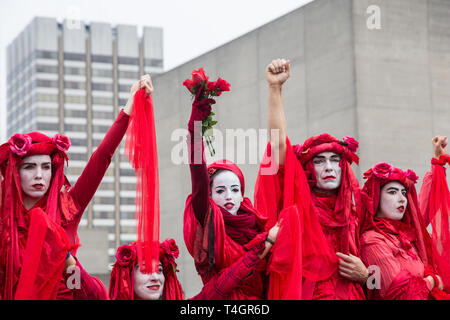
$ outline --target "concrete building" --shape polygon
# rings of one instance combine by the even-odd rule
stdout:
[[[182,85],[183,80],[189,77],[192,70],[203,67],[211,78],[221,77],[231,83],[231,91],[219,97],[213,109],[219,122],[216,126],[225,139],[216,143],[218,154],[237,150],[236,140],[242,142],[257,131],[258,143],[245,146],[248,158],[240,164],[246,179],[246,195],[252,199],[258,166],[249,162],[251,154],[263,152],[265,147],[264,135],[259,136],[260,129],[267,128],[267,86],[265,78],[265,69],[272,59],[280,57],[290,58],[292,66],[291,77],[283,88],[284,104],[289,137],[292,143],[301,143],[308,137],[325,131],[340,138],[347,135],[355,137],[360,143],[360,167],[353,167],[358,176],[377,162],[388,161],[401,168],[412,168],[421,178],[429,168],[432,155],[431,140],[434,135],[449,135],[450,111],[450,2],[445,0],[316,0],[240,37],[156,77],[154,97],[160,170],[161,238],[174,237],[180,246],[179,276],[188,298],[200,291],[201,283],[193,265],[193,260],[187,251],[182,237],[183,213],[186,196],[191,192],[189,168],[181,159],[186,131],[179,128],[186,128],[191,108],[190,95]],[[238,129],[251,130],[237,136],[226,137],[226,129]]]
[[[144,73],[158,74],[163,71],[163,37],[161,28],[145,27],[140,37],[136,25],[112,25],[93,22],[87,25],[80,21],[66,21],[59,23],[53,18],[37,17],[21,32],[7,48],[8,105],[7,109],[8,137],[17,132],[39,131],[51,136],[58,132],[70,137],[72,144],[68,154],[70,159],[66,175],[73,185],[119,112],[128,99],[131,86]],[[83,246],[79,251],[78,257],[89,272],[100,275],[104,280],[108,278],[108,264],[114,263],[116,247],[135,239],[134,203],[136,186],[134,172],[124,154],[123,140],[98,190],[86,211],[80,224],[80,236]]]

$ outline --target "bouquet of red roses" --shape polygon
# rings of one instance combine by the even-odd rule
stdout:
[[[197,70],[193,70],[191,74],[191,79],[187,79],[182,83],[188,90],[192,95],[193,99],[195,97],[198,101],[206,99],[210,99],[221,95],[223,91],[230,91],[230,84],[224,80],[219,77],[216,81],[209,81],[209,77],[205,73],[202,67]],[[215,156],[215,151],[212,145],[211,137],[212,136],[208,134],[212,128],[217,122],[213,120],[214,112],[211,112],[202,122],[202,136],[205,136],[206,142],[210,152],[211,156]],[[198,96],[199,92],[201,94]]]

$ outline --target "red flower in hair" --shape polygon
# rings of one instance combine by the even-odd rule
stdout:
[[[216,168],[208,168],[208,172],[209,176],[213,175],[217,170]]]
[[[160,259],[165,267],[169,264],[173,265],[171,266],[176,266],[175,259],[178,258],[179,254],[179,249],[174,239],[168,239],[166,240],[160,244]]]
[[[373,166],[372,171],[375,176],[382,179],[388,179],[390,175],[391,175],[394,169],[394,167],[390,164],[385,162],[381,162]]]
[[[136,246],[124,245],[120,247],[119,247],[116,254],[116,260],[119,265],[125,267],[130,265],[135,261],[136,261],[137,257]]]
[[[347,144],[347,148],[352,152],[355,153],[357,150],[359,146],[359,143],[354,138],[349,136],[344,136],[346,137],[343,137],[342,141]]]
[[[32,140],[30,136],[22,134],[15,134],[10,138],[9,142],[10,146],[10,150],[14,153],[19,156],[24,156],[30,149],[32,144]]]
[[[70,139],[66,136],[60,134],[56,134],[52,139],[52,143],[56,145],[59,150],[65,152],[70,148],[71,144]]]
[[[417,182],[419,178],[415,173],[415,172],[409,169],[407,169],[404,173],[405,177],[413,182],[414,184],[417,183]]]

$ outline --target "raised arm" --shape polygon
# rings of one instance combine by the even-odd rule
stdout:
[[[210,192],[209,179],[204,153],[204,147],[202,135],[202,127],[201,122],[211,114],[211,105],[216,102],[212,99],[208,99],[198,100],[198,97],[201,96],[201,89],[193,102],[191,114],[188,124],[188,128],[189,134],[187,138],[192,189],[192,202],[194,213],[198,221],[203,225],[206,216],[209,209],[209,196]]]
[[[286,145],[286,121],[283,108],[282,89],[283,84],[290,77],[290,60],[276,59],[269,64],[266,69],[266,77],[268,84],[268,124],[269,136],[271,147],[274,152],[278,152],[279,158],[279,164],[284,164]]]

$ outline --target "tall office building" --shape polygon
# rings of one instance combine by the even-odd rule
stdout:
[[[66,174],[72,185],[81,174],[90,156],[100,143],[122,107],[126,104],[131,86],[142,74],[149,73],[153,75],[163,72],[163,36],[161,28],[145,27],[140,37],[136,26],[128,25],[111,26],[105,23],[95,23],[85,24],[80,21],[66,21],[59,23],[56,19],[37,17],[21,32],[7,48],[7,117],[7,132],[9,136],[17,132],[39,131],[51,136],[58,132],[70,137],[72,144],[68,154],[70,159]],[[83,216],[79,230],[87,229],[107,231],[109,263],[114,262],[115,249],[119,246],[135,239],[134,203],[135,195],[135,175],[124,153],[124,139],[120,145],[93,199]]]

